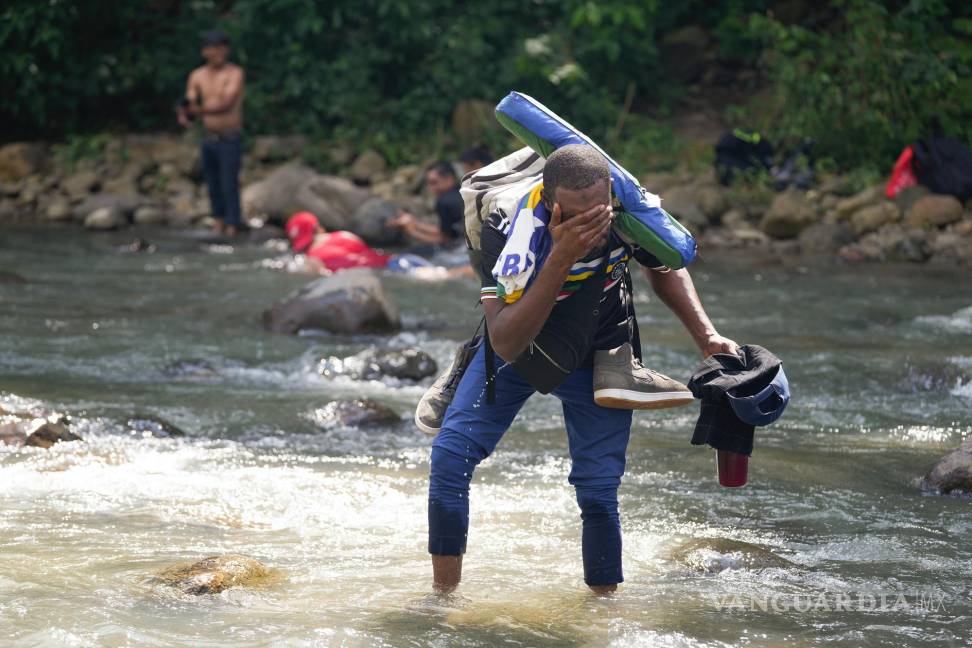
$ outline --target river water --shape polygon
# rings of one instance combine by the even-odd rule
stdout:
[[[160,231],[143,233],[159,245],[153,253],[120,253],[112,248],[133,236],[46,229],[2,232],[0,269],[24,276],[26,283],[0,282],[0,406],[10,411],[70,415],[84,443],[62,443],[49,450],[0,446],[0,644],[7,646],[496,646],[968,646],[972,639],[972,501],[922,492],[920,476],[972,431],[972,285],[966,271],[918,267],[779,266],[729,259],[699,261],[693,272],[704,300],[721,333],[770,348],[785,360],[794,398],[780,423],[758,431],[747,487],[724,490],[715,481],[713,452],[688,444],[698,408],[636,414],[621,498],[626,580],[616,596],[597,599],[582,585],[578,512],[566,477],[569,467],[559,405],[553,397],[533,397],[498,449],[479,469],[473,486],[471,531],[462,587],[449,601],[432,600],[425,542],[429,441],[409,420],[426,384],[323,378],[316,370],[321,357],[349,355],[370,345],[423,348],[442,364],[477,321],[476,286],[468,279],[429,284],[391,276],[385,282],[401,307],[405,329],[393,337],[275,336],[261,330],[260,311],[309,278],[289,271],[286,253],[280,247],[207,245]],[[275,570],[278,577],[266,586],[190,598],[153,581],[150,576],[166,566],[224,552],[246,553]],[[684,332],[641,282],[637,307],[648,364],[684,380],[700,359]],[[334,398],[374,398],[401,413],[401,423],[380,429],[320,428],[316,412]],[[124,420],[137,412],[161,417],[187,431],[184,438],[145,438],[129,433]],[[183,360],[205,370],[174,375],[163,369]],[[761,546],[751,555],[725,539]]]

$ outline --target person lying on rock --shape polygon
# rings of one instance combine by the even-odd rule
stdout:
[[[340,230],[329,232],[321,226],[316,216],[312,213],[304,211],[291,215],[285,227],[293,252],[305,254],[308,267],[312,272],[327,273],[354,268],[379,268],[425,280],[438,280],[466,274],[467,268],[447,268],[436,266],[422,257],[412,254],[385,254],[371,247],[355,233]]]
[[[328,232],[322,227],[314,214],[305,211],[296,213],[288,219],[285,229],[293,251],[305,254],[310,269],[320,272],[332,272],[349,268],[364,267],[383,268],[387,266],[390,257],[381,253],[367,245],[359,236],[347,231]]]
[[[617,495],[624,469],[633,408],[662,408],[693,401],[687,386],[642,366],[628,262],[634,257],[645,269],[655,293],[680,319],[704,355],[738,352],[738,345],[718,333],[706,315],[687,270],[669,270],[644,250],[627,245],[612,232],[611,173],[606,159],[593,147],[569,144],[549,155],[543,171],[543,187],[528,208],[542,210],[551,252],[537,266],[527,287],[516,295],[499,292],[492,271],[506,244],[504,225],[497,213],[488,218],[482,229],[482,302],[486,324],[485,338],[459,371],[454,371],[449,404],[432,447],[428,502],[429,540],[434,587],[440,593],[449,593],[459,584],[469,525],[469,489],[475,467],[493,451],[526,400],[536,391],[551,392],[562,402],[571,466],[568,480],[574,487],[582,521],[581,550],[585,583],[596,593],[610,593],[623,581],[620,519]]]

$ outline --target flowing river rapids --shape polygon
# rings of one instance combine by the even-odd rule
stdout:
[[[723,335],[768,347],[784,359],[794,398],[780,423],[759,430],[746,488],[722,489],[715,480],[713,451],[688,444],[699,407],[635,414],[621,499],[626,581],[614,597],[595,598],[582,583],[579,513],[566,477],[569,465],[558,400],[534,395],[496,451],[477,471],[471,496],[471,528],[463,582],[456,595],[441,601],[430,596],[426,501],[430,441],[411,424],[412,410],[430,381],[328,379],[317,371],[321,358],[347,356],[369,347],[421,348],[443,365],[478,321],[477,288],[468,278],[432,283],[391,276],[382,279],[402,310],[403,331],[392,336],[275,335],[264,332],[259,318],[265,308],[308,280],[279,245],[211,245],[162,231],[141,233],[158,245],[153,252],[124,253],[114,248],[134,235],[6,229],[0,237],[0,408],[39,417],[69,415],[82,441],[41,448],[0,445],[0,646],[972,646],[972,501],[923,491],[919,482],[934,462],[972,432],[972,285],[966,268],[774,265],[736,259],[701,259],[692,269],[703,300]],[[259,587],[233,587],[218,594],[188,595],[152,578],[165,567],[223,553],[244,553],[271,568],[276,577]],[[636,277],[639,319],[647,364],[685,381],[701,358],[676,320]],[[393,408],[401,421],[368,430],[323,424],[322,407],[344,398],[368,398]],[[163,418],[185,431],[183,438],[160,438],[132,432],[125,420],[137,414]]]

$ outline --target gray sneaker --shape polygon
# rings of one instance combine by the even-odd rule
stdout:
[[[449,369],[437,378],[423,396],[416,407],[414,421],[417,427],[426,434],[432,436],[437,435],[443,422],[446,411],[454,398],[457,387],[465,371],[478,349],[482,336],[476,336],[471,340],[460,345]]]
[[[634,357],[632,347],[628,342],[614,349],[595,352],[593,386],[595,403],[604,407],[620,409],[660,409],[686,405],[694,401],[694,396],[685,384],[645,367]]]

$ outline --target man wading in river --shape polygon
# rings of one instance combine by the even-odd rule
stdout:
[[[645,267],[655,293],[681,320],[704,355],[738,351],[736,343],[719,335],[706,315],[687,270],[670,271],[644,250],[627,246],[612,231],[610,168],[605,159],[593,147],[570,144],[549,155],[543,171],[543,188],[532,208],[544,211],[551,250],[521,294],[498,297],[492,270],[505,245],[509,225],[494,213],[482,226],[482,301],[487,327],[487,344],[481,344],[459,381],[432,449],[429,497],[429,541],[435,589],[446,593],[458,586],[466,546],[469,512],[468,493],[474,468],[491,453],[543,376],[548,359],[532,352],[534,341],[555,330],[566,343],[567,353],[583,360],[551,390],[562,402],[572,466],[567,480],[574,486],[582,520],[582,552],[585,583],[597,593],[611,593],[622,580],[621,539],[617,494],[623,472],[632,416],[630,409],[605,408],[594,403],[594,385],[610,379],[632,387],[622,393],[656,392],[670,399],[687,391],[684,385],[644,368],[633,355],[640,356],[626,261],[633,257]]]
[[[202,162],[207,183],[215,232],[233,236],[241,228],[241,215],[239,191],[239,175],[242,152],[242,108],[244,92],[244,73],[241,67],[229,62],[229,38],[218,29],[203,33],[201,52],[207,63],[194,70],[188,78],[185,97],[177,109],[178,122],[187,129],[201,115],[205,133],[201,149]]]

